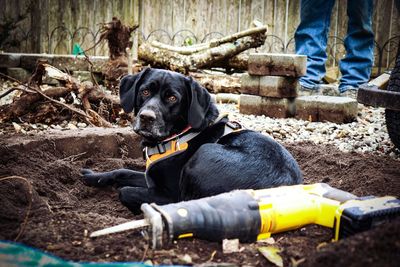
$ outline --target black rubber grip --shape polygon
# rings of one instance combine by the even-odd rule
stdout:
[[[343,210],[342,215],[340,219],[339,235],[339,239],[343,238],[377,227],[383,227],[383,223],[391,221],[400,216],[400,200],[396,199],[388,202],[388,207],[386,208],[376,210],[371,208],[371,212],[365,207],[353,207],[347,208]],[[390,207],[389,205],[393,205]]]
[[[232,239],[237,238],[242,242],[252,242],[256,240],[260,230],[261,225],[261,221],[258,204],[250,194],[243,190],[241,191],[235,191],[197,200],[194,200],[161,206],[152,206],[162,214],[170,240],[182,237],[188,237],[192,236],[211,241],[220,241],[224,239]]]

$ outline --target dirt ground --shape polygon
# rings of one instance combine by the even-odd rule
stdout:
[[[141,232],[127,232],[91,239],[87,237],[88,233],[101,228],[124,222],[135,217],[119,203],[117,192],[114,188],[96,189],[84,186],[80,180],[79,170],[83,167],[91,168],[98,171],[104,171],[123,167],[135,169],[144,169],[144,161],[139,157],[129,157],[124,151],[128,145],[126,139],[121,139],[118,143],[120,153],[106,154],[95,144],[88,153],[68,154],[62,149],[56,149],[55,144],[47,135],[32,137],[37,143],[24,142],[27,136],[2,136],[0,143],[0,177],[18,176],[26,178],[33,187],[28,186],[24,180],[14,178],[0,181],[0,239],[14,240],[23,229],[17,241],[43,250],[68,260],[85,261],[144,261],[149,260],[154,264],[186,264],[190,261],[194,264],[204,263],[215,266],[224,263],[251,266],[274,266],[259,253],[257,248],[266,245],[259,243],[240,245],[244,248],[241,252],[230,254],[223,254],[221,244],[194,239],[179,240],[166,249],[153,251]],[[334,243],[330,242],[332,235],[331,229],[311,225],[294,231],[273,235],[275,246],[280,247],[285,266],[367,266],[393,266],[400,261],[400,220],[398,219],[374,229]],[[301,165],[306,183],[323,182],[360,196],[375,195],[379,196],[388,195],[400,196],[400,161],[386,157],[367,154],[343,153],[333,147],[303,143],[286,145]],[[76,146],[79,144],[71,141],[68,146]],[[70,136],[77,135],[71,131]]]

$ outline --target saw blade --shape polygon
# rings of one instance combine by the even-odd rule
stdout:
[[[100,230],[92,232],[89,237],[96,237],[109,234],[120,232],[128,230],[136,229],[150,226],[150,222],[146,219],[140,219],[142,220],[137,220],[131,221],[117,225]]]

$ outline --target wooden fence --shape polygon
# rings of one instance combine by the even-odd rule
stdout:
[[[265,44],[260,51],[289,52],[294,52],[294,32],[299,22],[300,0],[139,0],[0,0],[0,23],[19,21],[4,39],[5,29],[0,34],[0,43],[3,51],[20,52],[53,53],[67,54],[72,52],[74,44],[79,44],[85,49],[94,45],[100,36],[99,29],[101,23],[111,21],[113,16],[120,18],[124,23],[132,25],[137,24],[141,25],[135,33],[139,39],[153,39],[172,44],[181,45],[186,42],[193,43],[203,42],[213,38],[226,35],[249,28],[254,18],[269,25],[269,35]],[[395,47],[400,39],[400,19],[395,7],[394,0],[374,0],[373,28],[375,35],[375,64],[384,67],[392,66],[395,54]],[[331,27],[328,47],[329,65],[336,65],[339,59],[343,57],[345,51],[343,41],[347,29],[346,0],[336,0],[331,19]],[[101,43],[88,54],[107,55],[107,49],[106,44]]]

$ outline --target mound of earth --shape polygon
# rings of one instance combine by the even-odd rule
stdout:
[[[195,239],[188,239],[176,241],[164,250],[151,250],[146,235],[139,231],[127,232],[91,239],[87,235],[92,231],[140,217],[132,215],[118,200],[118,193],[114,188],[98,189],[86,187],[80,180],[79,170],[84,167],[99,171],[106,171],[118,168],[145,169],[136,135],[115,130],[96,129],[89,135],[83,135],[77,131],[68,131],[32,136],[4,136],[0,142],[0,177],[10,177],[0,181],[0,239],[17,241],[43,250],[68,260],[85,261],[143,261],[150,260],[154,264],[197,264],[204,263],[208,265],[223,263],[254,266],[274,266],[259,253],[257,248],[266,245],[261,243],[241,244],[241,252],[230,254],[223,254],[221,244]],[[285,265],[316,266],[364,266],[368,264],[375,266],[393,266],[400,261],[400,220],[396,220],[380,227],[334,243],[330,242],[332,235],[331,229],[310,225],[294,231],[273,235],[275,241],[274,246],[281,248]],[[331,146],[316,145],[311,143],[286,144],[286,146],[299,162],[307,183],[325,182],[334,187],[345,190],[360,196],[373,195],[381,196],[386,195],[400,196],[400,162],[389,157],[366,154],[344,153]]]

